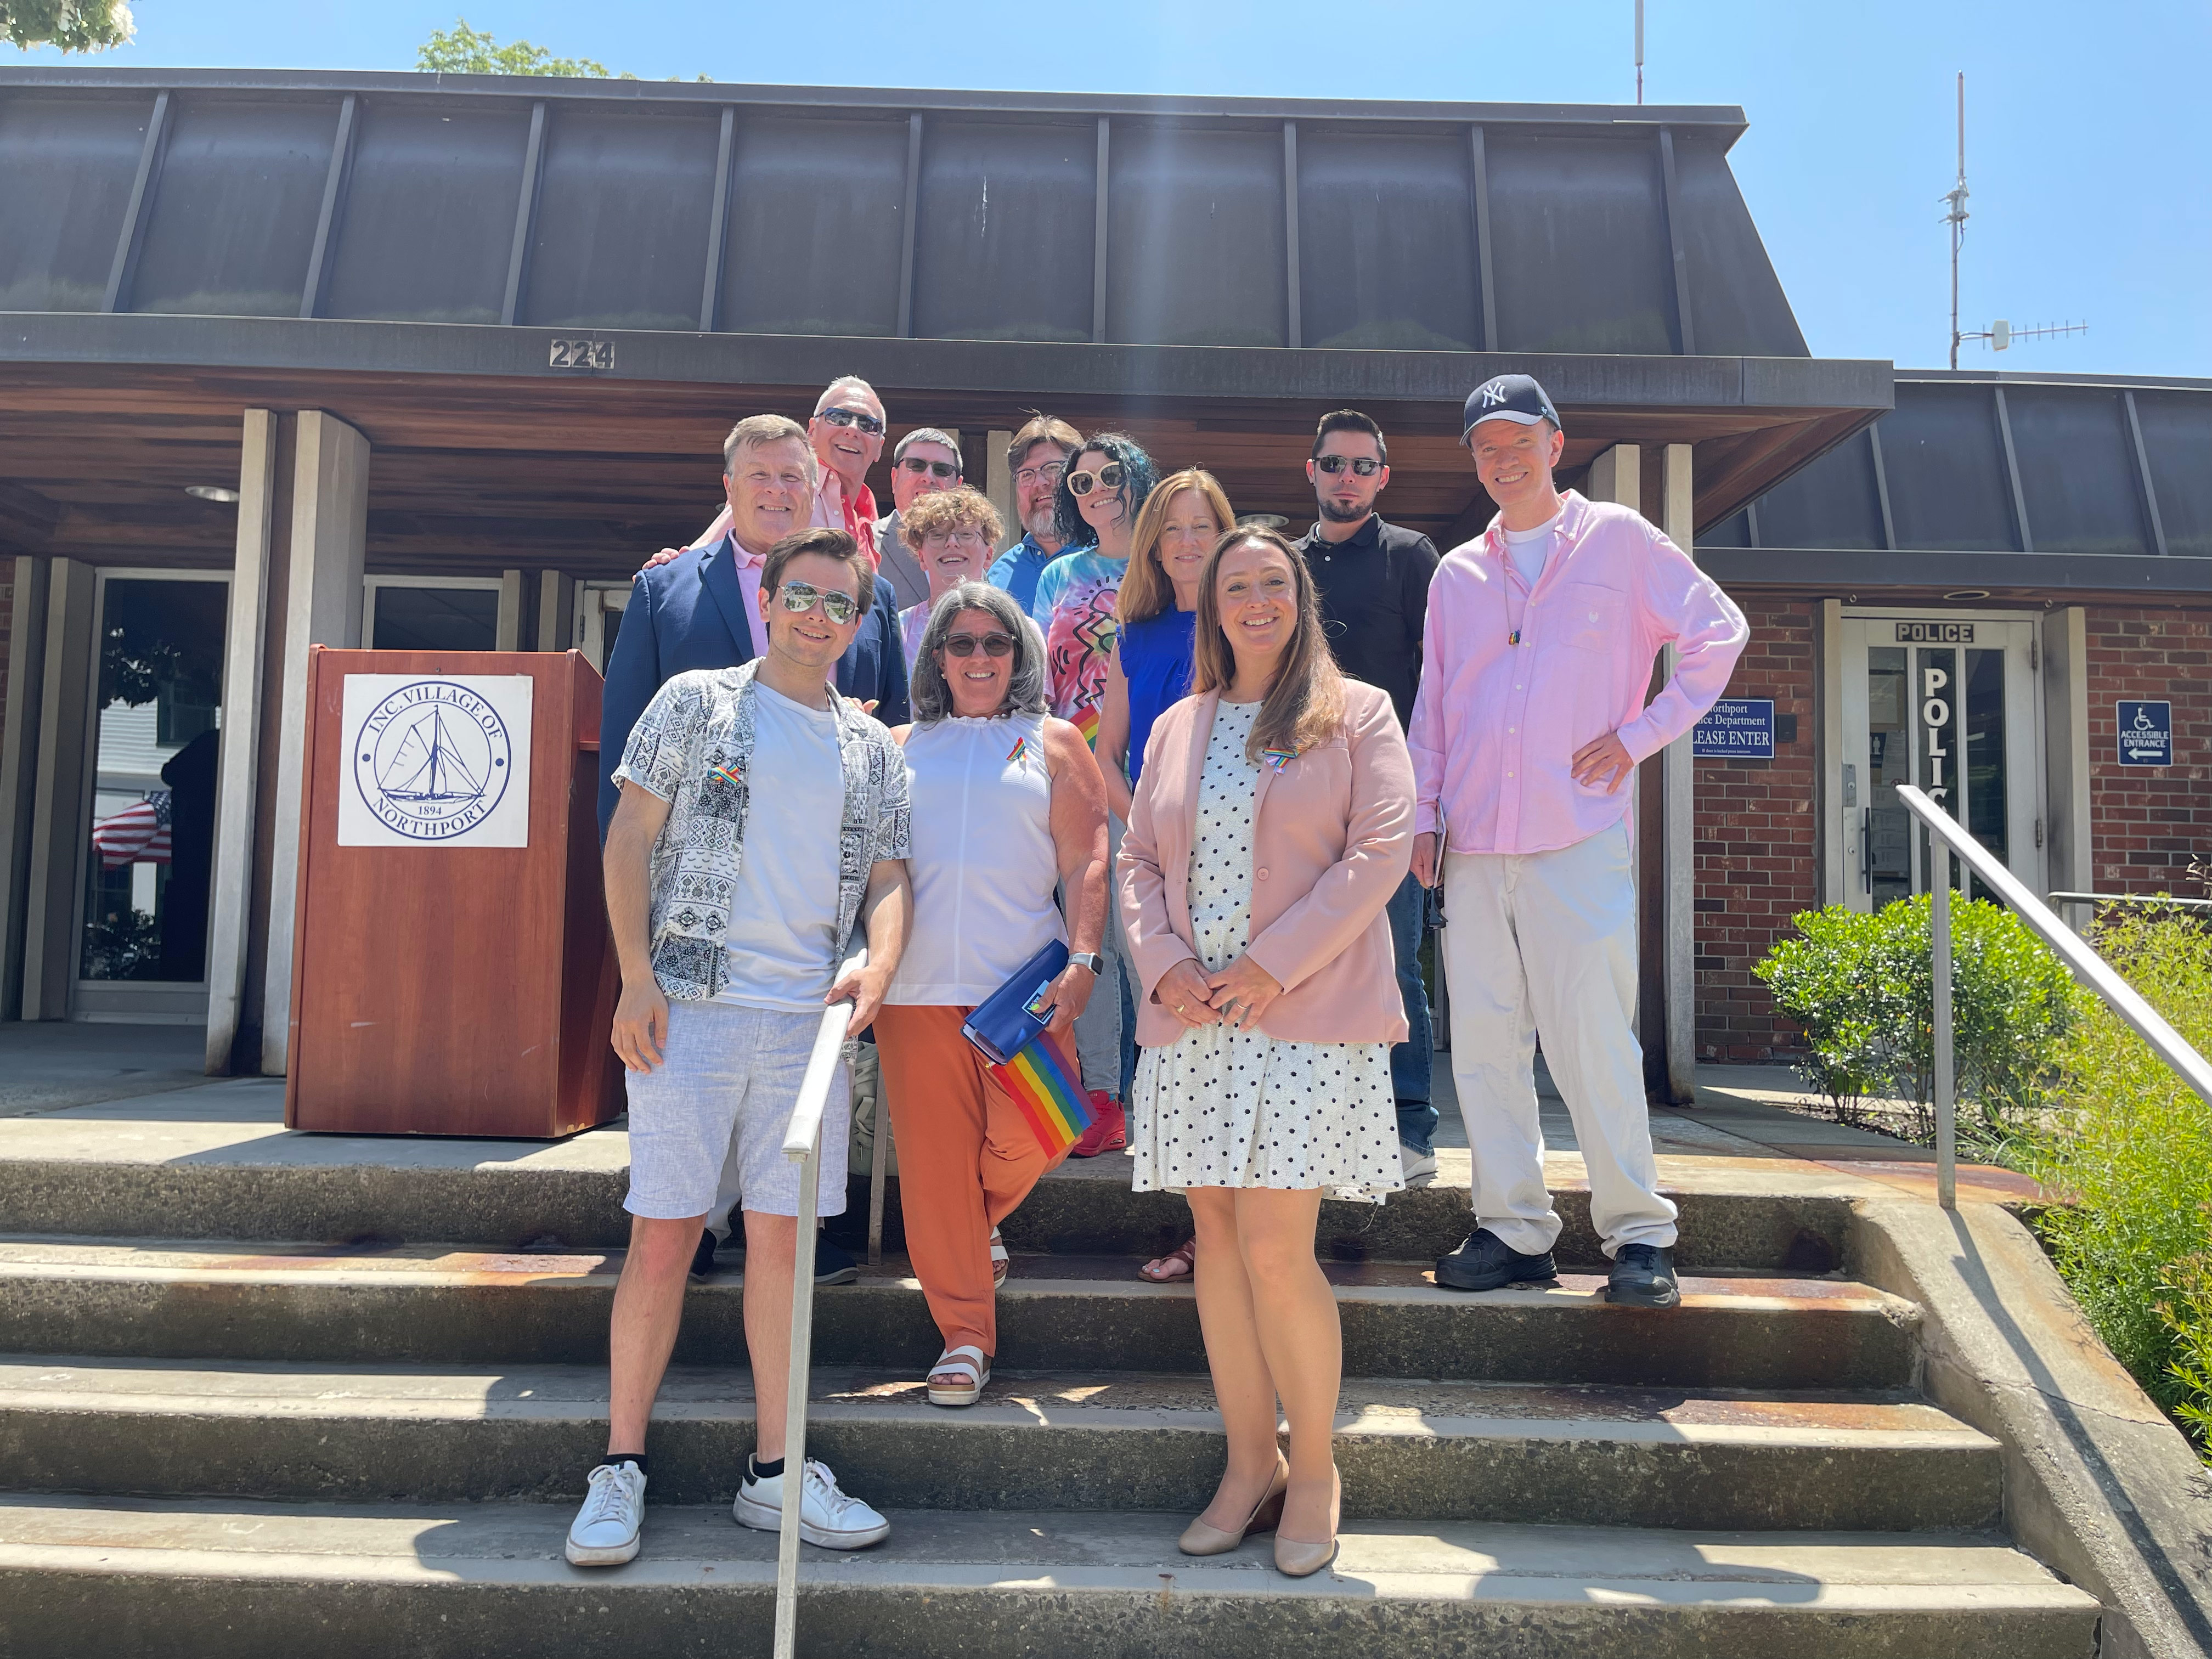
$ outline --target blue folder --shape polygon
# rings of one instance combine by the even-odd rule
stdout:
[[[1052,986],[1068,964],[1069,951],[1064,941],[1053,940],[1042,948],[984,1002],[975,1008],[963,1024],[963,1035],[994,1065],[1005,1065],[1047,1028],[1052,1018],[1052,1005],[1047,1000]]]

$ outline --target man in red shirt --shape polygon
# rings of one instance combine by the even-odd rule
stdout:
[[[857,376],[845,375],[834,380],[823,392],[806,432],[822,470],[811,522],[819,526],[844,530],[876,557],[878,505],[865,478],[883,450],[885,428],[884,405],[870,385]]]

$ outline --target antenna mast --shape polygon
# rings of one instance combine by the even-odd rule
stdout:
[[[1957,117],[1958,170],[1955,187],[1942,198],[1950,207],[1944,221],[1951,227],[1949,368],[1954,370],[1958,368],[1958,355],[1961,337],[1959,327],[1959,270],[1964,226],[1969,216],[1965,204],[1968,197],[1965,164],[1966,133],[1964,76],[1962,70],[1957,76]]]
[[[1636,102],[1640,106],[1644,102],[1644,0],[1635,0],[1634,53],[1636,73]]]

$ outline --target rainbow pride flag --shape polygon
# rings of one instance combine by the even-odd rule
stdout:
[[[986,1071],[1005,1089],[1023,1115],[1041,1147],[1048,1157],[1058,1158],[1075,1143],[1092,1123],[1093,1113],[1079,1079],[1073,1075],[1058,1043],[1040,1034],[1003,1065],[987,1065]]]

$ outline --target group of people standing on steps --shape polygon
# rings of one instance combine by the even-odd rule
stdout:
[[[1374,1200],[1437,1178],[1424,937],[1449,989],[1454,1081],[1471,1156],[1474,1231],[1436,1267],[1438,1285],[1468,1291],[1550,1279],[1559,1221],[1547,1191],[1533,1065],[1537,1036],[1574,1123],[1616,1304],[1674,1306],[1675,1207],[1658,1190],[1633,1019],[1638,980],[1629,783],[1638,763],[1687,732],[1722,691],[1748,632],[1741,611],[1666,536],[1632,510],[1557,488],[1566,440],[1559,411],[1533,378],[1504,374],[1468,394],[1460,439],[1498,516],[1447,556],[1375,511],[1390,476],[1385,433],[1351,409],[1322,417],[1305,465],[1319,516],[1302,540],[1238,519],[1220,483],[1199,468],[1165,476],[1133,438],[1032,418],[1006,453],[1023,538],[994,559],[1004,529],[948,431],[910,430],[894,449],[895,513],[882,519],[864,480],[886,440],[884,406],[865,381],[833,381],[808,423],[751,416],[725,442],[724,511],[693,547],[664,552],[638,576],[609,663],[603,725],[605,887],[623,982],[612,1039],[628,1068],[633,1234],[612,1310],[610,1437],[567,1542],[571,1563],[611,1565],[639,1553],[651,1407],[676,1339],[688,1275],[740,1225],[757,1431],[734,1501],[739,1523],[774,1530],[792,1501],[808,1542],[857,1549],[890,1528],[817,1460],[787,1470],[782,1455],[799,1187],[780,1147],[825,1004],[849,1000],[854,1034],[823,1115],[823,1209],[842,1211],[848,1157],[889,1113],[909,1256],[945,1346],[927,1379],[933,1404],[972,1404],[989,1382],[1006,1255],[998,1228],[1059,1158],[1127,1147],[1135,1189],[1183,1192],[1194,1234],[1143,1276],[1192,1279],[1229,1455],[1216,1495],[1180,1546],[1206,1555],[1272,1530],[1278,1567],[1306,1575],[1333,1559],[1340,1503],[1331,1443],[1342,1367],[1336,1304],[1314,1249],[1323,1197]],[[966,1017],[1053,941],[1066,945],[1033,1070],[1090,1097],[1091,1127],[1072,1148],[1041,1134],[1018,1081],[963,1036]],[[852,1276],[824,1243],[822,1278]]]

